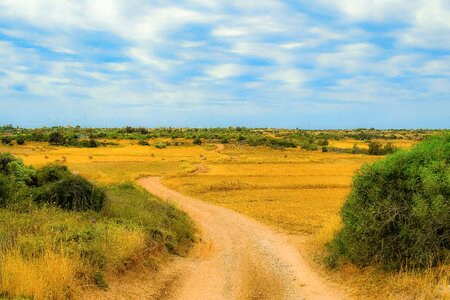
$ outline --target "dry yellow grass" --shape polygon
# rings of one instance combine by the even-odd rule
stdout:
[[[36,300],[47,299],[66,299],[73,294],[73,290],[76,285],[75,278],[77,273],[81,268],[81,264],[80,260],[64,254],[48,251],[42,256],[25,259],[22,254],[14,250],[1,254],[0,259],[0,294],[6,293],[11,297],[31,297]]]
[[[323,255],[325,243],[329,241],[340,225],[339,211],[350,189],[351,180],[354,173],[362,164],[372,162],[380,158],[375,156],[311,152],[297,149],[276,150],[264,147],[252,147],[228,145],[222,151],[215,151],[213,145],[199,146],[171,146],[165,149],[157,149],[152,146],[139,146],[126,141],[120,141],[120,146],[103,147],[92,149],[57,147],[50,147],[41,143],[32,143],[19,147],[0,147],[0,151],[9,151],[23,158],[25,162],[37,166],[56,161],[66,157],[66,164],[72,169],[87,177],[100,183],[113,183],[133,180],[143,175],[163,176],[165,184],[183,193],[232,209],[256,219],[281,231],[290,233],[294,236],[301,237],[297,245],[302,252],[306,251],[312,264],[331,280],[348,287],[355,296],[361,298],[396,298],[410,296],[417,298],[445,297],[448,293],[444,286],[448,285],[449,275],[448,267],[434,269],[422,274],[405,273],[391,274],[371,269],[360,270],[350,265],[339,271],[327,270],[315,260]],[[359,141],[347,140],[331,142],[331,146],[350,148],[356,143],[363,148],[365,144]],[[397,140],[393,143],[400,148],[410,148],[416,141]]]
[[[347,149],[351,149],[354,145],[358,145],[356,146],[363,149],[368,149],[368,142],[360,140],[356,140],[348,139],[346,140],[333,140],[329,142],[329,146],[334,147]],[[376,140],[378,141],[385,145],[386,143],[390,143],[396,147],[403,149],[410,149],[413,145],[417,143],[417,141],[413,140],[404,140],[399,139],[395,140]]]

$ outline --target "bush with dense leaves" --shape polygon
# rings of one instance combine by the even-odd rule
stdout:
[[[97,212],[101,210],[106,199],[106,196],[104,192],[82,177],[80,176],[71,174],[58,181],[50,183],[38,188],[34,198],[37,203],[48,203],[53,204],[61,208],[69,210],[80,211],[92,210]]]
[[[387,269],[421,268],[449,262],[450,256],[450,134],[443,135],[430,138],[414,147],[411,151],[399,151],[388,157],[371,165],[366,165],[360,169],[353,181],[352,190],[345,203],[341,212],[343,223],[343,227],[328,246],[330,251],[329,262],[334,265],[343,260],[348,260],[360,266],[380,265]]]
[[[37,170],[36,177],[37,177],[38,185],[41,186],[54,182],[59,181],[68,176],[71,174],[67,166],[63,165],[55,164],[49,164]]]
[[[71,173],[67,167],[63,165],[48,165],[40,169],[36,170],[23,164],[21,160],[8,153],[0,153],[0,206],[4,207],[12,203],[17,202],[25,198],[30,197],[34,201],[38,203],[50,203],[64,209],[80,211],[90,210],[99,211],[101,210],[106,199],[105,193],[100,189],[82,177]]]
[[[13,141],[11,137],[9,136],[4,136],[0,138],[2,139],[1,140],[2,144],[7,145],[12,145],[12,141]]]
[[[20,136],[16,137],[16,143],[19,145],[24,145],[26,141],[26,137],[24,136]]]
[[[0,174],[0,207],[4,207],[7,206],[13,197],[15,188],[15,183],[13,179],[1,173]]]

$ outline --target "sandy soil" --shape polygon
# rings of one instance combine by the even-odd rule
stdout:
[[[158,275],[149,285],[148,292],[140,294],[140,299],[340,299],[344,298],[338,291],[330,287],[317,275],[312,271],[295,248],[287,242],[286,238],[281,234],[276,233],[269,228],[235,212],[181,194],[164,186],[157,177],[139,179],[139,184],[160,198],[173,202],[189,214],[196,223],[199,230],[201,239],[188,258],[180,258],[173,261],[162,275]]]

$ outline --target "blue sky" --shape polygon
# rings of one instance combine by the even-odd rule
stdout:
[[[264,0],[229,1],[200,0],[180,1],[98,0],[94,1],[2,0],[0,4],[0,123],[32,127],[60,125],[103,126],[170,126],[195,127],[228,126],[308,128],[450,128],[450,2],[446,0],[319,0],[315,1],[297,0],[278,1]]]

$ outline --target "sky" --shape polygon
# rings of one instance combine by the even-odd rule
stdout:
[[[212,0],[167,1],[115,0],[52,0],[0,0],[0,123],[29,127],[76,125],[100,127],[140,126],[153,127],[221,127],[232,126],[319,129],[344,128],[450,128],[450,0],[277,0],[216,1]]]

